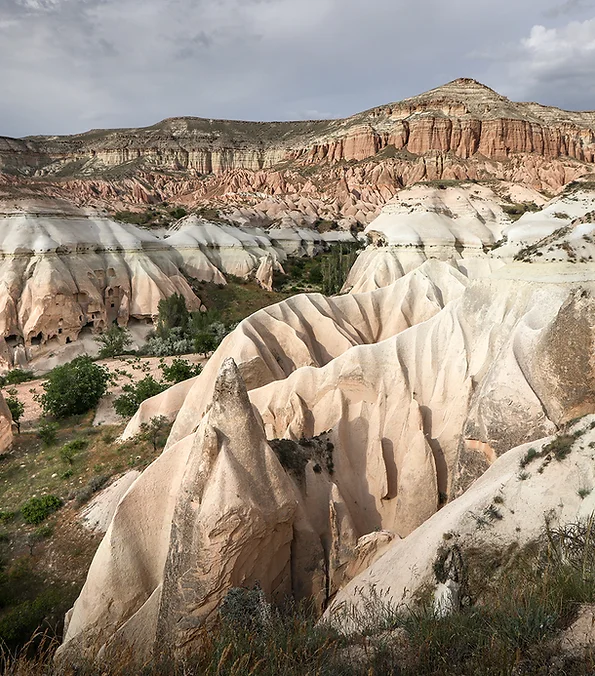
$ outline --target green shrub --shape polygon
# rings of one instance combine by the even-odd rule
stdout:
[[[9,396],[5,398],[6,403],[11,413],[12,419],[17,427],[17,431],[20,435],[21,426],[20,422],[25,409],[24,404],[18,397],[16,389],[13,388],[8,391]]]
[[[181,329],[182,333],[186,332],[190,318],[190,314],[186,306],[185,297],[177,293],[159,301],[158,308],[158,316],[156,334],[163,339],[167,338],[170,331],[175,327]]]
[[[187,380],[200,374],[202,370],[201,364],[193,364],[186,360],[179,358],[174,358],[169,366],[164,364],[160,367],[165,381],[175,384]]]
[[[115,399],[114,404],[114,408],[118,415],[124,417],[128,417],[134,415],[142,402],[151,397],[154,396],[167,389],[167,385],[159,382],[151,375],[148,375],[134,385],[128,384],[123,387],[124,393]]]
[[[48,421],[42,421],[39,427],[37,432],[42,441],[45,446],[50,446],[54,444],[56,440],[57,431],[59,427],[57,423]]]
[[[67,443],[62,446],[59,452],[60,457],[62,461],[68,464],[72,465],[75,457],[77,453],[85,449],[88,445],[88,441],[84,439],[75,439]]]
[[[0,618],[0,643],[10,649],[14,649],[29,642],[38,630],[48,630],[53,633],[58,629],[64,613],[68,608],[71,601],[64,593],[55,588],[50,588],[43,591],[35,598],[25,600],[9,608]],[[43,673],[51,673],[49,670]]]
[[[178,220],[186,216],[187,212],[185,208],[183,207],[176,207],[172,209],[171,209],[169,213],[172,218]]]
[[[114,324],[108,329],[94,338],[100,346],[99,357],[103,359],[106,358],[112,358],[124,354],[126,350],[132,343],[132,338],[130,332],[127,328]]]
[[[12,521],[16,518],[18,512],[4,510],[0,510],[0,523],[6,524]]]
[[[94,363],[88,355],[75,358],[71,363],[56,367],[42,384],[45,393],[39,398],[44,414],[60,418],[78,414],[85,413],[96,406],[106,390],[110,374],[106,368]]]
[[[25,370],[17,368],[10,371],[6,374],[4,376],[0,376],[0,387],[3,387],[7,385],[13,385],[34,380],[35,376],[33,372],[28,370]]]
[[[60,508],[63,504],[61,499],[54,495],[46,495],[46,496],[30,498],[21,508],[21,513],[25,522],[29,524],[38,524],[42,522],[49,516]]]
[[[154,416],[147,424],[146,422],[141,424],[138,438],[150,442],[155,452],[157,451],[158,447],[164,445],[167,438],[167,433],[170,426],[168,419],[164,416]]]

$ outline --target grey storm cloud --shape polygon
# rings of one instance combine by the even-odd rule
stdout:
[[[595,14],[595,4],[589,0],[501,0],[497,3],[487,0],[319,0],[0,0],[0,135],[76,133],[92,128],[148,125],[166,117],[182,115],[263,120],[343,116],[421,92],[460,76],[473,77],[518,100],[534,99],[567,108],[595,108]]]

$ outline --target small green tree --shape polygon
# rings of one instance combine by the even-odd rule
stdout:
[[[142,402],[147,399],[158,394],[169,387],[158,381],[151,375],[147,376],[133,385],[129,383],[123,387],[123,394],[116,398],[114,402],[114,408],[117,414],[123,417],[129,417],[135,414]]]
[[[21,429],[20,422],[25,409],[24,403],[18,398],[16,388],[11,388],[8,392],[9,396],[5,398],[6,403],[11,413],[12,419],[17,428],[17,432],[20,434]]]
[[[108,329],[94,338],[100,346],[99,358],[112,358],[116,356],[122,355],[132,342],[132,338],[129,330],[125,327],[121,327],[116,324],[114,324]]]
[[[176,293],[169,297],[159,301],[158,308],[158,318],[156,331],[159,337],[163,339],[167,338],[170,330],[175,327],[179,327],[184,334],[187,331],[189,322],[190,314],[187,308],[185,298],[181,295]]]
[[[62,461],[70,465],[72,465],[77,453],[85,449],[88,444],[87,440],[83,439],[75,439],[63,445],[59,452],[60,457]]]
[[[44,414],[60,418],[72,415],[84,413],[95,407],[106,391],[109,378],[109,371],[104,367],[95,363],[87,356],[76,357],[72,362],[53,369],[42,384],[44,392],[37,400],[41,403]]]
[[[21,513],[25,522],[29,524],[38,524],[45,520],[48,516],[59,509],[63,504],[61,499],[54,495],[47,495],[40,497],[31,497],[21,508]]]
[[[174,358],[170,365],[163,364],[161,368],[163,375],[165,381],[175,384],[187,380],[200,374],[202,370],[201,364],[193,364],[186,360],[181,358]]]
[[[149,422],[141,423],[140,430],[138,437],[142,440],[149,441],[152,445],[154,452],[157,452],[159,446],[165,445],[165,433],[169,426],[169,420],[164,416],[160,415],[151,418]]]
[[[171,210],[170,211],[170,216],[175,219],[180,219],[187,215],[187,210],[183,207],[176,207]]]
[[[194,336],[194,344],[196,352],[206,357],[217,348],[218,344],[214,335],[208,332],[202,332]]]
[[[38,429],[38,434],[42,441],[45,446],[50,446],[55,444],[58,427],[57,423],[44,420],[41,423]]]

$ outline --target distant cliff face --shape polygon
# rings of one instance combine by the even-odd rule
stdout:
[[[496,178],[517,181],[554,192],[571,180],[592,171],[595,161],[595,112],[573,113],[532,103],[515,103],[473,80],[460,79],[426,93],[398,103],[381,106],[346,119],[325,121],[255,123],[174,117],[143,129],[96,130],[68,137],[33,137],[21,140],[0,138],[0,173],[33,180],[41,191],[67,194],[80,201],[139,204],[165,200],[190,203],[222,199],[243,204],[244,193],[262,193],[273,196],[299,194],[336,201],[333,217],[363,224],[401,187],[425,180]]]

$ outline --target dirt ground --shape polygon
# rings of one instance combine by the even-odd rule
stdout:
[[[116,414],[113,408],[113,401],[122,393],[124,384],[134,383],[148,375],[152,375],[157,381],[162,379],[160,363],[170,364],[175,357],[130,357],[100,360],[96,363],[106,366],[113,376],[113,382],[109,386],[109,390],[100,403],[98,407],[94,421],[94,425],[107,424],[118,424],[124,420]],[[18,398],[23,402],[25,409],[21,421],[21,428],[24,432],[37,426],[42,415],[41,407],[34,399],[35,395],[44,393],[41,384],[45,378],[41,377],[37,379],[16,385],[8,385],[2,389],[4,396],[12,388],[16,389]],[[180,357],[194,364],[199,363],[204,364],[207,360],[197,354],[193,354]]]

